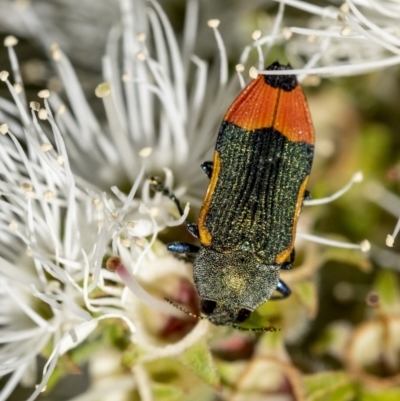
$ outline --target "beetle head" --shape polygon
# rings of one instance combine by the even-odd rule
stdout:
[[[237,308],[232,308],[232,306],[223,302],[218,302],[211,300],[205,299],[200,300],[200,309],[203,314],[207,315],[207,319],[211,321],[214,325],[226,325],[239,324],[245,321],[249,317],[252,312],[251,310],[244,308],[237,310]]]
[[[276,288],[279,278],[279,265],[263,265],[251,252],[239,251],[228,253],[220,253],[204,247],[199,251],[194,264],[194,279],[200,299],[201,312],[206,315],[211,322],[216,325],[236,325],[245,321],[255,309],[269,299]]]

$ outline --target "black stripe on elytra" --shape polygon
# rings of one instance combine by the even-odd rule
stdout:
[[[288,92],[292,91],[297,85],[297,80],[295,75],[264,75],[264,79],[266,83],[274,88],[278,88]],[[274,62],[264,70],[267,71],[288,70],[292,69],[290,65],[283,65],[278,62]]]
[[[293,142],[272,127],[249,131],[230,123],[224,122],[218,137],[216,150],[220,153],[220,171],[205,220],[205,224],[212,237],[211,247],[220,252],[233,251],[247,243],[261,258],[273,261],[277,254],[288,247],[292,239],[292,228],[300,187],[311,170],[313,145],[303,142]]]

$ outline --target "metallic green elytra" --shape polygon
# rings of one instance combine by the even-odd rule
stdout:
[[[213,162],[206,162],[201,166],[211,180],[200,213],[198,225],[187,223],[189,231],[200,238],[201,248],[184,243],[169,244],[168,249],[180,253],[198,252],[194,262],[194,281],[200,300],[200,310],[214,325],[229,325],[235,327],[246,320],[255,309],[270,299],[278,299],[273,296],[275,291],[281,294],[279,298],[287,297],[291,291],[279,277],[280,269],[290,269],[294,259],[294,243],[297,223],[303,200],[307,193],[306,187],[312,164],[314,143],[314,133],[306,99],[294,75],[259,75],[242,91],[226,113],[218,135]],[[274,62],[267,70],[286,70],[291,68]],[[165,189],[164,193],[176,203],[181,213],[182,209],[176,197]]]

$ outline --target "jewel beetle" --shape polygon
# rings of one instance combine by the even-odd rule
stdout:
[[[308,198],[307,183],[313,161],[314,131],[306,99],[303,92],[294,75],[264,75],[260,74],[241,92],[226,113],[219,131],[212,161],[204,162],[201,166],[210,180],[200,213],[197,225],[186,222],[188,230],[200,240],[200,248],[192,244],[178,242],[167,245],[170,251],[185,254],[196,253],[193,269],[194,282],[200,299],[200,311],[215,325],[236,326],[246,320],[255,309],[270,299],[284,298],[290,295],[290,289],[279,277],[280,269],[290,269],[294,260],[294,243],[297,223],[304,198]],[[183,210],[178,199],[162,183],[158,178],[152,177],[152,189],[163,193],[174,201],[181,215]],[[288,70],[292,68],[275,62],[265,70]],[[281,295],[273,295],[275,291]]]

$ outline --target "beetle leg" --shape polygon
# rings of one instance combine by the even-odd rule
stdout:
[[[191,244],[179,242],[173,242],[175,243],[170,243],[167,245],[167,249],[172,252],[179,253],[196,253],[198,252],[200,248],[198,246]]]
[[[161,192],[165,196],[169,197],[175,204],[179,212],[180,216],[183,216],[184,211],[177,197],[165,187],[161,179],[157,177],[150,177],[151,182],[150,187],[155,192]],[[188,230],[193,236],[197,238],[199,237],[199,233],[197,225],[189,222],[185,220],[185,224]]]
[[[291,293],[291,291],[289,287],[281,280],[279,280],[277,285],[276,290],[282,295],[280,296],[274,296],[269,299],[275,300],[278,300],[287,298]]]
[[[295,259],[295,250],[294,247],[290,255],[290,260],[283,263],[280,268],[283,270],[289,270],[292,266],[293,263]]]
[[[195,259],[196,255],[194,254],[199,251],[199,247],[195,245],[186,243],[175,242],[173,243],[167,244],[167,249],[175,254],[175,257],[188,263],[193,263]]]
[[[213,170],[213,162],[211,161],[206,161],[201,164],[202,171],[203,170],[209,179],[211,179],[211,177]]]
[[[312,199],[312,197],[309,191],[307,190],[305,190],[304,194],[303,201],[307,201]]]

